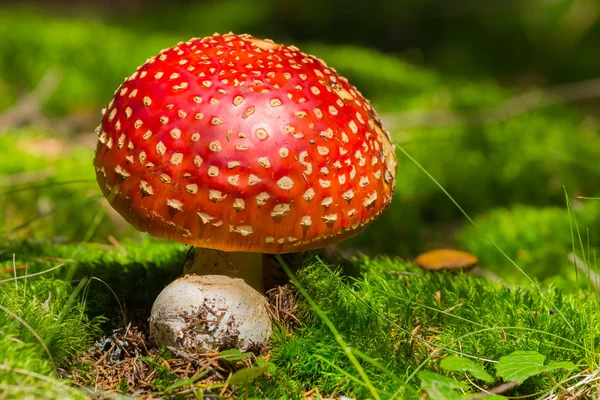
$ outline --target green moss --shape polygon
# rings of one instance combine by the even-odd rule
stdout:
[[[122,318],[119,309],[119,304],[131,310],[140,309],[149,309],[159,292],[170,282],[181,274],[187,247],[180,244],[151,240],[146,236],[141,236],[140,241],[124,240],[119,248],[94,243],[66,244],[55,243],[51,241],[17,242],[7,245],[0,256],[0,269],[12,267],[12,253],[16,254],[17,264],[27,264],[29,273],[34,273],[47,270],[58,265],[63,265],[49,274],[59,279],[74,280],[91,279],[88,297],[88,307],[92,315],[108,315],[118,319]]]
[[[3,361],[0,367],[0,385],[4,398],[84,398],[83,393],[69,387],[67,382],[59,379],[57,368],[65,366],[81,352],[90,346],[94,337],[99,333],[98,324],[99,320],[89,320],[79,299],[71,298],[73,292],[69,283],[61,280],[38,278],[31,278],[16,285],[12,282],[0,283],[0,356]]]
[[[331,320],[346,342],[354,349],[374,386],[387,398],[396,393],[399,398],[418,397],[419,389],[412,372],[422,369],[437,369],[437,361],[445,354],[455,351],[484,359],[496,360],[514,349],[537,350],[552,360],[566,360],[591,366],[596,364],[595,347],[599,312],[592,299],[579,292],[567,295],[556,289],[548,289],[545,294],[553,306],[536,291],[522,288],[512,289],[464,274],[426,273],[403,260],[383,258],[373,259],[362,258],[344,266],[345,273],[314,260],[305,262],[299,257],[291,257],[292,262],[303,286]],[[122,249],[101,247],[93,244],[78,245],[43,243],[17,243],[7,249],[2,268],[9,268],[12,262],[9,254],[17,251],[19,263],[28,262],[31,272],[49,268],[56,258],[69,260],[69,264],[51,274],[64,278],[68,275],[78,280],[96,276],[108,283],[122,304],[130,309],[149,307],[160,289],[179,273],[186,247],[147,240],[139,242],[123,241]],[[301,301],[298,315],[304,324],[291,335],[276,329],[270,360],[277,368],[270,378],[262,377],[251,391],[257,390],[273,398],[284,396],[301,397],[301,393],[316,386],[323,395],[335,392],[361,398],[369,395],[353,367],[331,333],[306,302]],[[107,315],[119,322],[118,308],[112,293],[102,285],[92,282],[87,303],[91,315]],[[35,287],[36,302],[27,302],[42,308],[49,288],[59,292],[52,295],[49,305],[59,311],[71,287],[63,281],[41,280]],[[57,359],[68,360],[67,354],[75,354],[82,344],[56,340],[51,350]],[[551,388],[552,380],[543,377],[526,382],[518,393],[531,393]],[[83,321],[81,307],[69,314]],[[19,333],[31,346],[32,340],[21,327]],[[88,340],[93,329],[77,333]],[[32,319],[38,332],[48,328]],[[562,318],[561,313],[567,318],[573,329]],[[38,347],[38,359],[44,355]],[[424,338],[428,343],[421,343],[417,338]],[[7,284],[3,289],[15,291]],[[28,285],[33,288],[33,277]],[[19,309],[20,315],[28,315]]]
[[[509,288],[462,273],[427,273],[404,261],[382,258],[373,260],[364,258],[357,263],[362,272],[354,278],[342,275],[317,262],[311,262],[298,272],[299,279],[333,323],[350,347],[355,350],[373,384],[385,399],[395,393],[398,398],[418,398],[420,384],[413,375],[420,369],[437,369],[438,360],[452,351],[486,360],[496,360],[516,349],[539,351],[549,359],[596,365],[597,361],[593,339],[598,333],[597,322],[600,315],[597,305],[582,293],[566,295],[555,289],[546,290],[547,301],[535,290]],[[305,303],[301,303],[306,323],[290,337],[280,332],[276,334],[271,360],[277,367],[277,374],[269,381],[264,381],[260,387],[269,397],[280,397],[292,392],[298,399],[303,391],[316,387],[324,394],[336,393],[358,398],[370,397],[367,389],[358,382],[360,378],[329,330]],[[527,381],[517,393],[535,393],[553,388],[553,382],[546,377]],[[573,329],[565,322],[560,313],[566,316]],[[486,361],[485,366],[491,370],[494,364]]]

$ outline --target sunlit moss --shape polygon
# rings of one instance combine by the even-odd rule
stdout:
[[[84,398],[84,393],[68,386],[68,382],[59,378],[57,367],[64,367],[81,352],[89,347],[100,332],[97,319],[90,321],[79,298],[69,298],[73,292],[68,282],[60,280],[37,278],[31,278],[26,281],[22,280],[16,285],[12,282],[0,283],[0,353],[2,357],[0,368],[1,398]]]
[[[418,379],[413,375],[416,369],[436,370],[439,359],[454,352],[489,360],[497,360],[515,349],[536,350],[553,360],[587,361],[593,366],[596,361],[594,345],[587,340],[598,334],[597,323],[600,313],[594,302],[583,294],[566,295],[555,289],[546,290],[545,297],[535,289],[511,289],[495,283],[475,278],[467,273],[429,273],[401,260],[382,258],[374,259],[358,259],[360,273],[352,277],[317,261],[308,262],[298,273],[301,282],[330,319],[351,348],[355,349],[363,367],[384,399],[395,393],[398,398],[419,398]],[[315,387],[325,394],[335,392],[357,398],[370,397],[366,387],[361,384],[359,375],[334,339],[330,331],[305,303],[301,303],[305,324],[289,336],[277,332],[271,360],[278,366],[278,373],[269,380],[263,380],[260,389],[273,398],[292,393],[299,399],[302,392]],[[553,388],[554,382],[546,377],[527,381],[518,393],[535,393]],[[492,372],[493,363],[484,363]]]

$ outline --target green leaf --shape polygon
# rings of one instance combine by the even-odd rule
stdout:
[[[202,378],[206,375],[207,375],[209,371],[205,370],[199,374],[187,379],[178,380],[178,381],[167,387],[163,390],[163,393],[168,393],[174,390],[188,385],[192,385],[198,380]]]
[[[501,357],[496,367],[497,375],[503,378],[506,382],[511,381],[515,381],[520,384],[528,378],[532,376],[558,369],[563,369],[572,370],[577,366],[570,362],[553,362],[544,366],[545,356],[535,351],[516,351],[506,356]]]
[[[471,360],[467,358],[455,356],[450,356],[441,360],[440,364],[440,368],[448,371],[459,372],[467,372],[477,379],[481,380],[487,383],[491,383],[495,380],[490,374],[485,371],[482,367]]]
[[[255,365],[258,366],[265,366],[269,367],[267,372],[271,375],[275,374],[277,370],[277,366],[273,363],[268,363],[264,358],[260,357],[258,357],[255,361]]]
[[[267,364],[268,363],[264,358],[260,357],[258,357],[255,361],[256,366],[263,366]]]
[[[250,382],[254,380],[267,372],[269,368],[269,364],[260,366],[247,368],[236,371],[229,380],[229,383],[233,385],[246,385]]]
[[[454,400],[459,399],[463,396],[455,391],[461,389],[465,390],[469,389],[469,386],[453,379],[430,371],[420,371],[417,376],[421,379],[420,387],[427,392],[428,396],[433,400]]]
[[[247,352],[249,353],[244,353],[237,349],[231,349],[229,350],[225,350],[221,352],[220,353],[220,354],[223,358],[228,360],[231,361],[241,360],[252,356],[254,354]]]

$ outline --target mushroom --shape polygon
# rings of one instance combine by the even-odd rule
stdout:
[[[94,163],[100,188],[115,210],[136,228],[151,235],[195,246],[184,268],[185,275],[167,286],[155,301],[150,319],[151,336],[159,344],[183,348],[252,348],[266,343],[272,330],[262,283],[262,253],[282,253],[319,248],[357,234],[391,203],[397,160],[391,139],[371,105],[354,86],[319,59],[290,46],[232,33],[181,42],[149,59],[118,88],[97,129],[99,139]]]
[[[478,258],[475,256],[469,253],[457,250],[449,249],[437,249],[419,255],[415,260],[416,264],[423,269],[432,270],[451,269],[449,270],[467,269],[475,266],[478,262]]]

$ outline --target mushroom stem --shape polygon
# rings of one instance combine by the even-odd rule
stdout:
[[[263,262],[262,253],[254,252],[227,252],[210,249],[195,247],[190,254],[184,265],[184,274],[209,275],[222,275],[234,278],[243,279],[245,283],[260,293],[264,295],[263,272]]]
[[[262,253],[226,252],[194,247],[184,265],[184,275],[167,286],[158,296],[152,308],[150,319],[150,332],[155,343],[164,346],[169,346],[178,351],[193,352],[215,349],[222,350],[232,348],[259,350],[268,342],[271,331],[271,323],[262,278]]]

